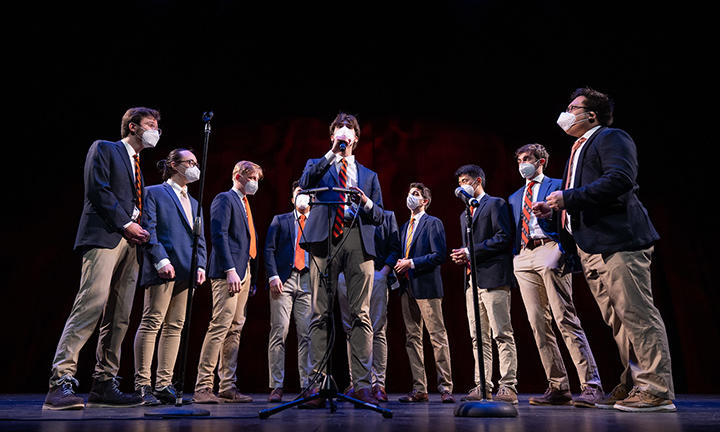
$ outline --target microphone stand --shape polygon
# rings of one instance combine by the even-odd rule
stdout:
[[[203,114],[203,121],[205,125],[201,171],[199,182],[198,200],[198,210],[193,225],[193,241],[186,307],[184,325],[182,330],[178,355],[182,357],[178,367],[178,377],[176,381],[176,400],[174,408],[164,408],[144,413],[149,417],[172,418],[204,416],[210,416],[209,410],[197,408],[183,408],[183,396],[188,347],[189,332],[194,291],[197,287],[198,251],[200,237],[203,229],[201,221],[203,196],[209,139],[211,132],[210,122],[214,114],[210,111]]]
[[[483,337],[480,313],[477,280],[477,268],[476,257],[474,252],[473,229],[471,208],[473,204],[468,200],[466,206],[466,211],[465,215],[466,225],[465,236],[469,251],[471,271],[469,277],[473,299],[473,309],[475,320],[475,326],[477,346],[477,353],[480,375],[480,389],[482,401],[470,401],[464,402],[458,405],[455,410],[455,416],[462,417],[516,417],[518,414],[514,405],[506,402],[492,401],[485,400],[486,390],[485,365],[483,351]]]
[[[335,296],[331,289],[329,281],[329,270],[331,262],[334,257],[331,255],[332,235],[334,220],[334,210],[337,205],[350,205],[352,201],[314,201],[309,205],[326,205],[328,210],[328,217],[327,258],[323,272],[318,272],[320,279],[320,286],[325,288],[328,300],[328,306],[326,314],[326,347],[325,358],[327,358],[323,379],[319,388],[319,392],[305,397],[299,397],[292,401],[278,406],[260,411],[259,418],[266,419],[272,415],[285,410],[320,398],[327,399],[330,405],[330,412],[335,413],[337,409],[336,399],[352,403],[359,407],[367,408],[382,414],[383,418],[392,418],[392,411],[373,404],[367,403],[339,392],[332,374],[332,349],[334,345],[334,316]],[[321,370],[314,370],[315,375],[322,373]],[[337,190],[337,188],[328,188],[327,191]],[[348,194],[357,192],[347,191]]]

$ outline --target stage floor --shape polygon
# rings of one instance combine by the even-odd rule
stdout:
[[[599,431],[603,432],[632,431],[672,432],[677,431],[720,431],[720,395],[681,395],[674,401],[679,410],[674,413],[626,413],[613,410],[581,409],[569,406],[557,407],[537,407],[528,405],[529,394],[521,394],[517,418],[462,418],[453,416],[456,404],[441,404],[438,394],[432,393],[430,403],[404,404],[396,401],[401,394],[389,395],[391,401],[381,405],[394,413],[391,419],[383,418],[381,414],[363,409],[357,409],[349,403],[340,402],[336,413],[331,413],[329,408],[321,410],[302,410],[291,408],[264,419],[259,418],[258,411],[278,405],[265,402],[268,394],[253,394],[254,402],[245,404],[197,405],[211,412],[209,417],[173,419],[157,419],[144,416],[147,411],[157,411],[159,407],[115,408],[90,408],[72,411],[50,411],[41,409],[45,394],[0,395],[0,431],[121,431],[125,432],[144,431],[160,432],[173,430],[192,431],[211,431],[248,430],[301,432],[308,431],[365,431],[380,432],[404,430],[441,432],[460,431],[504,432],[517,431],[541,432],[546,431]],[[284,401],[289,401],[296,395],[286,395]]]

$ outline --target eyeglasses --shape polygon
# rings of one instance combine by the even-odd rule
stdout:
[[[151,126],[150,127],[151,130],[156,130],[160,136],[161,134],[162,136],[162,129],[156,126],[155,127]],[[144,130],[148,130],[143,125],[136,123],[133,122],[133,124],[135,124]]]
[[[196,161],[192,160],[181,160],[177,162],[180,163],[187,163],[189,167],[194,167],[198,166],[198,163]]]
[[[576,109],[587,109],[589,108],[585,106],[571,105],[567,108],[566,112],[570,112]]]

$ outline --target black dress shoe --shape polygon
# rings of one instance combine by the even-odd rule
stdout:
[[[143,401],[143,405],[148,406],[156,406],[162,404],[153,394],[151,385],[145,385],[136,390],[136,394],[139,394]]]
[[[153,393],[156,398],[163,404],[175,404],[177,399],[177,393],[172,385],[169,385],[155,390]]]
[[[140,394],[132,393],[124,393],[119,390],[118,385],[118,378],[112,378],[105,381],[100,381],[94,380],[89,394],[87,407],[131,407],[138,406],[143,404],[143,399]]]

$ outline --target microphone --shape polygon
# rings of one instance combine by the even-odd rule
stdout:
[[[469,194],[461,187],[457,187],[455,190],[455,196],[461,199],[466,205],[474,207],[478,207],[479,205],[479,201],[475,198]]]
[[[361,193],[353,189],[334,187],[322,187],[318,188],[314,188],[302,190],[298,191],[298,195],[303,194],[314,194],[324,192],[334,192],[348,194],[358,194]]]
[[[338,142],[340,150],[344,152],[346,150],[347,146],[347,142],[345,140],[339,139]]]
[[[208,111],[210,112],[205,112],[203,115],[203,122],[206,123],[210,122],[214,114],[213,111]]]

